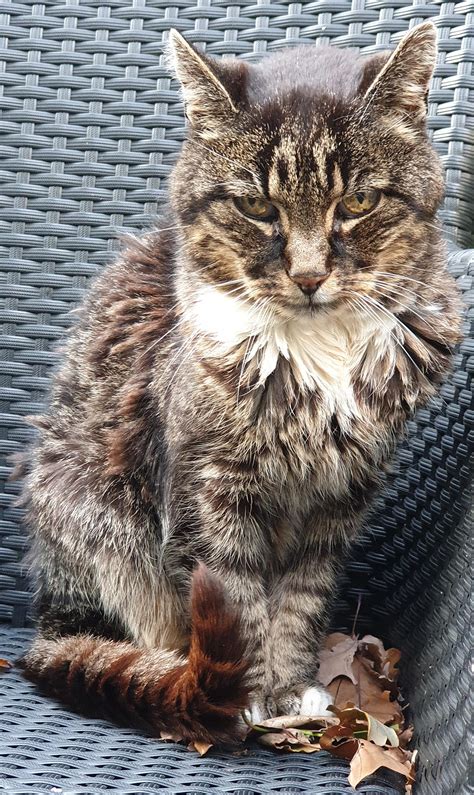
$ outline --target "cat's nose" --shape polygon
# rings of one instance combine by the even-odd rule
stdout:
[[[326,280],[330,274],[326,272],[307,275],[289,274],[290,278],[301,290],[305,294],[309,296],[313,295]]]

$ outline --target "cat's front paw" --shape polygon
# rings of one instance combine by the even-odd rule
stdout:
[[[320,684],[306,689],[302,694],[299,713],[301,715],[312,717],[318,717],[331,715],[327,708],[332,702],[332,696]]]
[[[245,716],[247,721],[253,725],[258,725],[264,720],[270,717],[267,710],[265,706],[261,701],[256,700],[251,702],[249,707],[245,711]]]
[[[296,688],[277,693],[267,700],[267,709],[273,715],[302,715],[310,717],[316,717],[329,716],[330,714],[327,709],[328,705],[332,703],[332,698],[322,685],[319,684],[308,688]]]

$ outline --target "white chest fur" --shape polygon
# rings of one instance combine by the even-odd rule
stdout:
[[[309,391],[318,389],[329,413],[335,412],[344,420],[356,415],[358,410],[354,395],[353,382],[355,373],[369,381],[380,359],[388,354],[394,359],[393,329],[396,323],[384,316],[378,316],[373,312],[369,315],[355,308],[344,306],[337,309],[321,310],[312,315],[301,314],[290,319],[283,319],[274,313],[269,304],[258,307],[207,285],[199,290],[191,312],[195,329],[211,338],[216,343],[212,348],[216,356],[222,349],[230,350],[247,342],[243,366],[256,362],[259,373],[259,385],[263,384],[276,367],[280,356],[289,362],[295,379],[301,388]]]

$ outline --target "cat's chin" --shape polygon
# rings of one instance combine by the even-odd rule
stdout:
[[[328,313],[338,305],[338,301],[316,301],[313,299],[307,299],[303,302],[297,302],[285,305],[280,312],[288,319],[294,319],[304,317],[310,318],[323,313]]]

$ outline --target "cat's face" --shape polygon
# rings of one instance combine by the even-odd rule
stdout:
[[[173,204],[183,226],[182,250],[188,260],[187,277],[194,280],[193,289],[206,284],[286,318],[346,304],[373,312],[376,302],[383,306],[410,305],[424,269],[429,269],[430,247],[438,239],[433,219],[442,195],[442,178],[439,163],[425,135],[425,95],[436,55],[433,28],[424,24],[406,37],[391,58],[358,59],[350,52],[305,47],[269,59],[260,66],[216,63],[197,54],[180,38],[174,37],[175,66],[183,86],[192,131],[175,172],[172,186]]]

